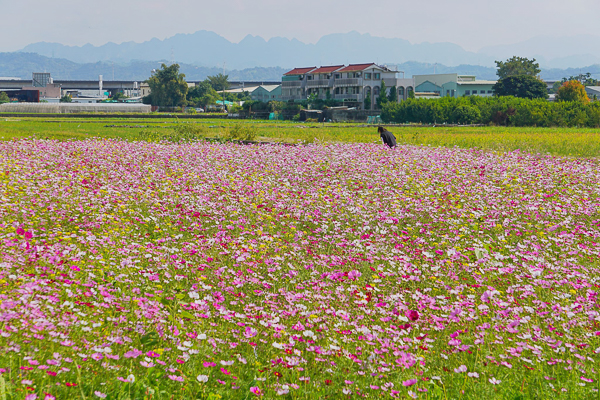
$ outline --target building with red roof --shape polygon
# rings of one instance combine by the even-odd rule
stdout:
[[[366,108],[373,109],[378,99],[383,82],[388,89],[392,87],[402,85],[401,91],[405,97],[399,100],[405,99],[408,92],[413,90],[412,80],[398,79],[397,72],[385,66],[381,66],[374,63],[340,65],[305,68],[296,68],[284,74],[282,81],[282,101],[303,101],[314,95],[319,99],[332,99],[342,104],[362,109]],[[387,90],[385,95],[389,94]]]
[[[284,76],[296,76],[303,75],[316,69],[316,67],[306,67],[302,68],[296,68],[284,74]]]

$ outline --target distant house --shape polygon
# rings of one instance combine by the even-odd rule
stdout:
[[[482,96],[487,97],[493,96],[493,87],[497,81],[485,80],[477,80],[475,76],[470,75],[448,74],[431,74],[429,75],[417,75],[413,76],[415,84],[415,94],[422,93],[435,94],[440,97]]]
[[[333,99],[345,105],[362,109],[365,107],[365,99],[370,99],[369,108],[373,109],[379,96],[381,95],[380,90],[382,81],[388,90],[394,86],[399,87],[398,93],[402,92],[402,96],[407,96],[408,92],[413,89],[412,80],[397,79],[397,71],[372,63],[365,64],[335,65],[329,66],[296,68],[284,74],[282,80],[282,100],[297,102],[307,100],[309,96],[315,95],[319,99]],[[406,98],[399,95],[399,100]]]
[[[595,94],[596,96],[596,98],[600,99],[600,86],[587,86],[586,88],[585,86],[586,92],[587,94],[590,99],[593,99]]]
[[[252,100],[257,101],[265,102],[274,101],[282,101],[282,85],[260,85],[258,86],[246,87],[227,90],[224,92],[229,93],[240,93],[247,92],[250,96]]]
[[[282,85],[261,85],[256,88],[250,95],[252,100],[265,102],[274,101],[281,101],[282,97]]]

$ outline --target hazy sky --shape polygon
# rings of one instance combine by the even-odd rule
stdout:
[[[536,36],[571,36],[581,34],[598,34],[596,20],[591,16],[600,14],[600,0],[505,0],[499,1],[477,0],[362,0],[309,0],[297,1],[275,0],[103,0],[0,0],[0,14],[2,18],[2,33],[0,37],[0,51],[15,51],[32,42],[44,41],[75,45],[91,44],[100,45],[110,41],[118,43],[129,41],[143,42],[154,37],[164,39],[178,33],[192,33],[199,30],[213,31],[236,43],[249,33],[267,38],[281,36],[314,43],[322,36],[331,33],[344,33],[354,30],[376,36],[404,38],[414,43],[426,42],[453,42],[473,52],[487,45],[515,43]]]

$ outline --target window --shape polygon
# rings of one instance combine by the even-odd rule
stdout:
[[[307,78],[308,80],[312,80],[313,78],[313,76],[312,75],[308,75]]]
[[[465,95],[470,95],[471,94],[470,90],[465,90]]]
[[[493,94],[493,91],[492,90],[488,90],[487,93],[489,94]]]
[[[446,90],[446,96],[449,96],[450,92],[450,90]]]
[[[374,73],[374,79],[378,80],[381,79],[381,74],[379,73]]]
[[[352,78],[352,76],[353,74],[351,73],[347,73],[347,78]]]
[[[340,74],[338,73],[339,74],[335,74],[335,79],[339,79],[340,78]]]
[[[484,90],[480,90],[480,94],[484,94],[487,92]]]
[[[365,79],[371,79],[371,75],[373,74],[369,73],[365,73]]]

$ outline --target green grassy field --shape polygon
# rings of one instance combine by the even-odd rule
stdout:
[[[119,138],[127,140],[180,140],[182,136],[174,133],[178,127],[191,133],[183,138],[225,138],[229,130],[240,126],[251,132],[255,140],[292,143],[305,142],[351,142],[366,143],[380,140],[375,127],[349,123],[330,124],[260,121],[249,121],[214,119],[202,120],[152,119],[123,119],[117,118],[95,119],[50,118],[44,121],[37,118],[6,118],[0,118],[0,140],[21,139],[31,137],[65,140],[95,138]],[[511,151],[518,150],[536,153],[593,158],[600,156],[600,131],[596,129],[562,128],[516,128],[494,127],[435,127],[395,126],[389,128],[396,136],[400,144],[424,145],[449,147],[476,148],[498,151]]]

